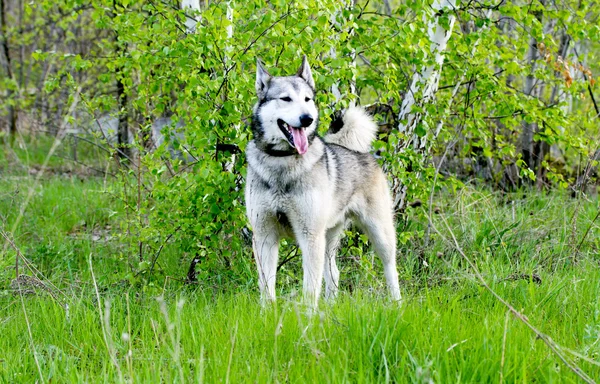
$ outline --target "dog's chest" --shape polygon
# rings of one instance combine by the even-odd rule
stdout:
[[[264,189],[266,194],[270,196],[273,199],[279,201],[285,201],[294,198],[294,196],[302,192],[303,192],[304,188],[299,181],[286,179],[271,178],[270,180],[261,180],[261,185]]]
[[[279,212],[303,211],[307,210],[309,205],[314,205],[315,201],[311,196],[320,195],[317,186],[305,179],[293,179],[284,177],[278,177],[262,178],[258,174],[253,183],[253,187],[256,191],[256,196],[260,201],[263,208],[273,212],[281,211]]]

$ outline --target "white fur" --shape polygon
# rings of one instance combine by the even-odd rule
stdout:
[[[284,237],[294,237],[302,251],[303,265],[303,292],[306,302],[312,307],[316,307],[325,280],[327,298],[336,297],[339,284],[339,272],[335,259],[341,235],[348,219],[354,220],[366,232],[382,262],[391,297],[398,302],[401,298],[396,265],[396,239],[391,197],[385,175],[368,154],[358,154],[343,148],[327,145],[318,137],[310,142],[307,152],[302,155],[294,154],[279,157],[270,154],[265,149],[270,146],[278,150],[287,150],[290,146],[277,124],[278,118],[293,126],[299,126],[301,114],[312,116],[315,121],[305,129],[308,136],[316,130],[318,114],[314,101],[313,81],[308,62],[304,59],[302,66],[295,77],[271,77],[261,64],[257,65],[256,91],[261,102],[255,106],[253,120],[255,137],[246,147],[248,166],[246,180],[245,200],[248,218],[253,230],[253,249],[257,264],[259,285],[263,304],[276,298],[275,284],[278,260],[279,240]],[[326,136],[327,142],[339,144],[354,151],[367,152],[377,132],[377,126],[362,108],[350,108],[343,117],[344,125],[339,133]]]
[[[359,152],[369,152],[371,148],[371,144],[375,140],[378,129],[378,127],[370,115],[361,107],[350,107],[345,112],[342,119],[343,123],[341,130],[336,133],[329,133],[323,138],[327,142],[340,145]]]

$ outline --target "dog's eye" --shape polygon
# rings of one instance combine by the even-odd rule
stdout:
[[[293,100],[289,97],[283,97],[279,99],[286,102],[290,102]]]
[[[305,102],[307,102],[311,101],[311,98],[307,97],[305,98]]]

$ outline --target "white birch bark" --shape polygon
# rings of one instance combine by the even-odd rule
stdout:
[[[226,28],[227,39],[226,41],[224,57],[224,78],[226,78],[230,69],[232,68],[230,61],[232,56],[233,50],[232,40],[234,35],[233,20],[233,12],[232,1],[227,1],[226,18],[229,23]],[[229,172],[233,172],[236,159],[236,155],[232,153],[232,159],[225,164],[225,169]],[[236,130],[240,131],[240,123],[235,125]],[[226,90],[223,94],[224,101],[227,97],[227,93]]]
[[[186,19],[185,24],[187,33],[194,33],[197,25],[200,20],[199,14],[201,9],[200,6],[200,0],[182,0],[181,8],[186,11]]]
[[[456,18],[452,13],[448,18],[448,30],[441,25],[440,13],[451,11],[456,7],[456,0],[434,0],[431,7],[434,13],[430,17],[428,21],[428,36],[431,44],[429,55],[433,55],[433,64],[416,71],[412,79],[409,89],[406,93],[400,109],[398,130],[406,136],[407,140],[399,143],[395,150],[399,152],[410,146],[417,150],[422,152],[426,151],[426,136],[420,137],[415,131],[422,118],[421,113],[412,111],[416,105],[423,106],[432,101],[437,90],[441,71],[444,60],[444,52],[452,32]],[[396,210],[404,210],[406,206],[407,187],[395,179],[392,185],[394,196],[394,206]],[[427,15],[423,16],[427,22]],[[420,99],[415,98],[420,94]]]
[[[340,7],[337,12],[333,13],[330,18],[331,24],[341,29],[342,27],[340,22],[338,22],[338,17],[342,17],[343,10],[347,8],[352,9],[355,5],[355,0],[345,1],[340,2]],[[334,83],[331,87],[332,93],[336,99],[336,103],[337,102],[344,97],[343,96],[339,88],[339,83]],[[351,95],[357,96],[356,91],[356,76],[353,70],[353,75],[349,85],[349,90],[348,94]],[[353,49],[351,53],[352,61],[350,65],[354,70],[356,67],[356,53]],[[336,58],[337,54],[336,49],[332,47],[329,54],[331,58]],[[349,104],[351,107],[355,105],[355,98],[353,98]]]
[[[233,10],[232,6],[231,1],[228,1],[227,4],[226,17],[229,23],[230,24],[226,27],[227,37],[227,43],[225,49],[225,59],[226,63],[229,61],[231,53],[233,49],[231,42],[232,37],[233,39]]]
[[[425,105],[433,99],[438,87],[441,71],[444,60],[444,52],[452,32],[455,21],[455,15],[449,15],[449,23],[448,30],[441,25],[439,13],[452,11],[456,6],[456,0],[435,0],[431,7],[434,12],[428,23],[428,36],[431,44],[429,54],[433,55],[434,63],[420,70],[416,71],[412,79],[409,90],[406,93],[402,103],[399,115],[399,122],[398,130],[406,135],[410,139],[401,144],[399,149],[403,149],[412,144],[415,149],[421,150],[425,149],[426,143],[426,136],[420,137],[415,134],[415,130],[422,117],[420,113],[413,112],[415,105]],[[415,97],[421,94],[420,101]]]
[[[352,59],[350,65],[352,69],[352,77],[350,81],[349,88],[349,92],[351,95],[358,96],[356,86],[356,53],[355,49],[352,49],[350,54]],[[348,5],[350,8],[354,8],[356,4],[356,0],[351,0]],[[356,103],[356,98],[353,98],[350,103],[350,107],[354,107]],[[353,20],[353,16],[354,15],[350,14],[350,18],[349,22]],[[349,37],[353,36],[355,32],[352,30]]]

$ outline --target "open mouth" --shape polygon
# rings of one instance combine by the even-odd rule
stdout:
[[[306,153],[308,149],[308,142],[306,132],[303,127],[294,127],[290,125],[281,119],[278,119],[277,122],[278,126],[292,147],[296,148],[296,149],[301,156]]]

